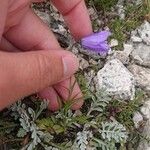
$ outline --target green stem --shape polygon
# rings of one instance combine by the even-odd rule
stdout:
[[[0,130],[4,130],[9,128],[13,128],[19,126],[16,124],[12,125],[11,125],[4,127],[0,127]]]
[[[21,139],[19,138],[17,139],[9,139],[3,142],[3,144],[8,143],[19,142],[23,141],[22,137]]]

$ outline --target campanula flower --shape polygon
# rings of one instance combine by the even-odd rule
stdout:
[[[109,49],[110,49],[110,48],[107,41],[108,37],[112,34],[108,31],[100,31],[102,32],[94,33],[88,36],[81,39],[81,43],[82,47],[95,52],[104,55],[102,54],[107,54]]]

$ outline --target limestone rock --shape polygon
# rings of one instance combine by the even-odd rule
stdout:
[[[116,96],[114,97],[119,98],[125,100],[132,100],[134,98],[135,94],[134,78],[133,76],[125,66],[117,59],[113,59],[113,60],[108,61],[104,67],[99,71],[97,77],[98,79],[99,89],[103,89],[111,96]]]
[[[114,51],[112,55],[111,55],[107,58],[108,60],[117,59],[119,60],[125,65],[129,63],[129,58],[124,51]]]
[[[142,42],[142,38],[141,38],[137,36],[133,35],[131,38],[132,41],[136,43],[138,43]]]
[[[132,57],[134,58],[135,62],[141,65],[148,67],[150,67],[150,46],[144,45],[146,44],[140,43],[142,44],[137,44],[134,49],[132,53]]]
[[[141,112],[146,120],[150,120],[150,100],[147,100],[141,108]]]
[[[89,65],[88,61],[83,58],[79,56],[78,55],[79,63],[79,68],[82,70],[89,67]]]
[[[142,39],[144,43],[147,43],[145,44],[150,45],[150,23],[147,21],[145,21],[138,30],[138,33]]]
[[[133,123],[134,121],[135,128],[139,128],[140,124],[143,120],[143,116],[138,112],[135,112],[133,118]]]
[[[138,147],[137,150],[150,150],[150,143],[147,143],[149,142],[145,140],[141,140],[141,142],[140,142]],[[147,137],[149,140],[150,136],[150,120],[148,120],[144,128],[143,133],[142,132],[143,137]]]
[[[136,29],[137,30],[132,31],[131,36],[131,41],[137,43],[141,43],[141,42],[145,43],[145,44],[150,46],[150,23],[147,21],[145,21],[141,26]]]
[[[143,114],[145,120],[146,118],[147,121],[142,132],[143,137],[147,137],[145,138],[150,139],[150,100],[147,100],[144,104],[141,109],[141,113]],[[138,150],[150,150],[150,143],[146,140],[141,140],[137,149]]]
[[[116,6],[117,8],[117,12],[120,18],[120,19],[124,20],[125,19],[125,15],[124,2],[123,0],[119,0]]]
[[[133,50],[133,44],[127,43],[125,43],[124,46],[124,50],[123,51],[126,55],[128,58],[129,56]]]
[[[148,93],[150,93],[150,69],[148,68],[143,67],[133,64],[134,65],[130,65],[128,68],[132,73],[134,76],[136,84],[136,86],[138,86],[144,90]]]
[[[49,14],[48,13],[37,10],[34,10],[36,14],[40,17],[40,19],[44,22],[49,26],[50,26],[51,19]]]
[[[118,46],[118,40],[114,39],[111,39],[110,43],[110,47],[113,47]]]

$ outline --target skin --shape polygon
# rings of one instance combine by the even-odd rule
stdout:
[[[45,98],[49,100],[49,109],[53,111],[57,110],[60,106],[58,100],[57,102],[58,94],[65,102],[68,98],[68,90],[66,90],[70,88],[70,84],[76,81],[73,75],[78,69],[78,61],[76,57],[71,53],[62,49],[53,34],[50,30],[34,13],[31,9],[30,6],[32,2],[40,2],[41,0],[0,0],[0,110],[8,106],[16,101],[16,100],[34,93],[38,93],[39,97]],[[63,16],[66,23],[75,39],[78,40],[82,37],[88,35],[92,33],[92,29],[91,24],[84,1],[82,0],[52,0],[52,2],[60,12]],[[82,94],[79,87],[77,82],[72,93],[71,98],[79,99],[73,104],[72,109],[78,109],[82,106],[83,102],[81,98]]]

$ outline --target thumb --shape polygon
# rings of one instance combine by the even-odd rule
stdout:
[[[24,52],[16,53],[12,53],[0,52],[0,109],[1,109],[12,103],[16,100],[29,95],[37,92],[47,87],[56,83],[65,78],[69,77],[77,71],[78,67],[78,62],[76,57],[71,53],[67,51],[61,50],[54,50],[56,51],[48,50],[41,50],[43,51]]]

